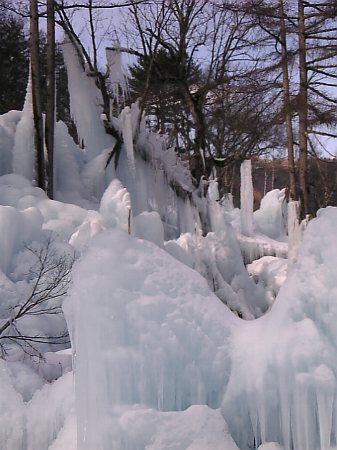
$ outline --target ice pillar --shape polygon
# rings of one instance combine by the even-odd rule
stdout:
[[[240,192],[241,206],[241,231],[243,235],[249,236],[253,236],[253,188],[251,166],[251,160],[245,160],[241,165],[241,188]]]

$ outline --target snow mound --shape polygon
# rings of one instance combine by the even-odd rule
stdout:
[[[165,450],[169,449],[182,450],[239,450],[228,433],[227,425],[223,419],[219,410],[213,410],[203,405],[195,405],[182,412],[161,412],[151,409],[143,409],[136,406],[121,413],[118,418],[118,423],[116,436],[114,444],[116,448],[123,448],[123,441],[126,445],[126,448],[130,449],[149,450]]]

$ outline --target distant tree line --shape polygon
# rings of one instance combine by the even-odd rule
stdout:
[[[99,43],[103,36],[110,36],[110,47],[116,51],[131,53],[137,60],[130,68],[130,102],[138,98],[150,129],[166,136],[168,145],[173,146],[183,159],[187,159],[196,184],[204,177],[217,176],[223,192],[230,192],[233,188],[240,164],[244,159],[272,155],[287,155],[289,199],[301,201],[301,216],[315,214],[316,180],[310,178],[309,165],[327,150],[323,138],[335,139],[337,97],[333,94],[336,86],[337,28],[335,24],[337,13],[336,1],[312,2],[301,0],[224,0],[160,0],[153,2],[135,0],[116,2],[87,0],[83,2],[69,1],[55,2],[30,0],[30,6],[38,7],[38,17],[48,15],[48,5],[53,2],[53,22],[60,26],[75,45],[102,93],[103,102],[102,109],[107,116],[106,131],[121,141],[111,119],[110,96],[106,71],[101,66],[98,55]],[[60,76],[58,95],[58,117],[71,124],[64,79]],[[127,39],[111,22],[105,27],[103,18],[118,8],[123,9],[126,21]],[[82,42],[72,17],[79,10],[86,13],[90,44]],[[32,14],[21,1],[11,7],[2,0],[7,9],[32,19]],[[27,39],[20,25],[16,32],[22,42],[21,58],[27,58]],[[42,61],[41,66],[41,85],[43,90],[45,69]],[[60,64],[56,63],[60,74],[64,72],[60,56]],[[22,19],[9,15],[15,23],[22,23]],[[7,99],[11,105],[20,105],[20,101]],[[39,53],[44,54],[44,43],[39,43]],[[27,70],[22,72],[21,79],[27,79]]]

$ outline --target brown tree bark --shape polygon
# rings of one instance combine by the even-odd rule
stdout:
[[[43,120],[42,114],[41,91],[40,71],[39,60],[39,32],[38,9],[37,0],[30,0],[30,53],[31,63],[32,85],[32,97],[33,109],[34,131],[35,159],[36,182],[40,188],[45,189],[45,179],[44,156]]]
[[[309,213],[308,192],[308,162],[308,144],[307,140],[308,122],[308,86],[306,60],[306,47],[305,28],[304,5],[303,0],[298,0],[298,31],[299,53],[299,87],[298,104],[299,126],[299,179],[301,208],[301,217],[303,218]]]
[[[289,194],[290,200],[297,200],[296,185],[296,177],[294,156],[293,133],[290,96],[289,80],[288,59],[287,47],[286,32],[284,9],[283,4],[283,0],[279,0],[278,3],[280,23],[281,56],[282,72],[283,98],[284,111],[286,127],[287,141],[288,166],[289,176]]]
[[[52,200],[54,191],[54,139],[55,117],[55,41],[54,0],[47,0],[47,104],[46,113],[45,134],[45,138],[47,154],[47,194]]]

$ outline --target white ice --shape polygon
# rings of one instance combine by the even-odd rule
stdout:
[[[78,126],[82,150],[71,141],[64,124],[56,124],[56,200],[49,200],[43,191],[33,186],[32,157],[20,159],[19,155],[33,139],[27,112],[12,112],[0,117],[0,145],[1,151],[0,180],[0,325],[31,288],[32,255],[27,245],[36,248],[49,236],[54,237],[53,249],[61,254],[76,255],[72,290],[65,304],[68,326],[72,336],[74,367],[71,362],[70,349],[41,344],[33,358],[28,358],[18,345],[11,347],[6,361],[0,359],[0,448],[4,450],[221,450],[247,450],[254,447],[263,450],[329,450],[336,448],[337,432],[337,360],[336,356],[337,278],[336,237],[337,209],[327,208],[303,230],[303,224],[289,235],[291,264],[285,281],[287,248],[284,229],[283,192],[274,191],[265,198],[253,224],[251,175],[243,168],[242,232],[248,236],[239,235],[238,213],[230,203],[219,199],[216,180],[210,183],[208,195],[204,196],[203,185],[194,189],[188,169],[162,137],[147,132],[137,104],[130,108],[130,128],[124,139],[135,139],[132,155],[123,149],[116,172],[112,164],[105,166],[114,141],[105,134],[101,116],[101,98],[91,78],[85,76],[74,48],[66,43],[65,54],[72,93],[71,109]],[[25,318],[19,329],[28,333],[51,334],[65,329],[64,316],[60,314]],[[255,262],[248,268],[257,283],[246,273],[241,254],[247,263],[266,254],[275,255]],[[123,134],[122,117],[114,120],[117,131]],[[251,320],[267,311],[259,320],[242,321],[237,315]],[[293,210],[287,217],[295,225]],[[303,231],[303,243],[299,238],[298,230]]]
[[[79,448],[100,450],[113,445],[116,419],[111,411],[112,405],[128,405],[139,404],[162,411],[180,411],[194,404],[206,404],[212,407],[219,407],[229,373],[230,362],[228,358],[230,329],[238,321],[210,291],[205,280],[194,271],[179,262],[150,242],[133,238],[122,231],[115,229],[103,233],[93,239],[87,252],[74,271],[74,287],[67,303],[68,315],[73,331],[73,343],[75,354],[76,394]]]
[[[72,44],[68,39],[62,45],[63,54],[67,72],[70,97],[70,107],[71,113],[76,125],[80,143],[83,147],[86,161],[89,161],[100,154],[102,150],[107,148],[111,149],[113,144],[113,139],[105,132],[103,123],[101,119],[102,107],[103,102],[101,93],[95,85],[93,77],[88,77],[81,66],[80,61],[79,49]]]
[[[252,182],[251,161],[246,159],[241,165],[240,171],[241,175],[240,199],[241,205],[241,231],[243,235],[248,236],[252,236],[254,231],[253,218],[253,186]]]

